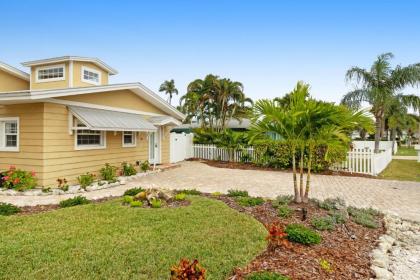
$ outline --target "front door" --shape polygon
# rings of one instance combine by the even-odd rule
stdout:
[[[160,163],[160,153],[159,149],[160,147],[159,142],[160,144],[159,133],[159,128],[157,132],[151,132],[149,135],[149,162],[152,164],[156,164]]]

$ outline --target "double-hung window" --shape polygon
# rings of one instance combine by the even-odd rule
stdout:
[[[36,69],[36,82],[47,82],[64,80],[65,78],[65,65],[63,64],[59,64],[61,65],[57,65],[42,67],[40,67]]]
[[[18,151],[19,149],[19,119],[17,118],[0,118],[0,151]]]
[[[78,123],[77,127],[75,140],[76,142],[76,149],[101,149],[106,147],[106,135],[104,131],[92,130],[87,129],[83,129],[84,125],[80,123]]]
[[[83,66],[82,67],[81,76],[82,74],[81,80],[84,82],[89,83],[95,85],[99,85],[101,80],[101,72],[90,68]]]
[[[127,131],[122,133],[122,137],[123,147],[135,147],[136,145],[136,132]]]

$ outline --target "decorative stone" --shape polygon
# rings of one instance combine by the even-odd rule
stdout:
[[[66,193],[62,190],[60,189],[53,189],[52,192],[53,195],[61,195]]]
[[[74,194],[79,192],[81,188],[80,185],[72,185],[74,186],[69,186],[69,188],[67,192],[68,193]]]
[[[32,190],[28,190],[23,192],[23,195],[28,196],[39,196],[43,194],[42,190],[38,189],[34,189]]]
[[[8,189],[4,191],[3,190],[3,194],[7,195],[8,196],[15,196],[19,194],[20,193],[12,189]]]
[[[393,274],[386,269],[372,265],[371,268],[374,272],[376,277],[376,279],[388,280],[392,280],[393,278]]]

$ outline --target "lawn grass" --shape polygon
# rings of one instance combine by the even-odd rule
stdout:
[[[396,155],[399,156],[415,156],[417,155],[417,151],[413,148],[415,147],[398,147],[398,149]]]
[[[379,176],[379,177],[387,179],[401,180],[416,181],[420,182],[420,163],[414,160],[392,160],[388,166]]]
[[[243,266],[266,247],[265,237],[266,232],[263,226],[253,218],[233,210],[220,201],[195,196],[190,198],[192,204],[188,207],[153,209],[123,207],[119,199],[97,204],[92,204],[56,210],[51,212],[26,216],[0,216],[0,279],[168,279],[171,266],[178,263],[181,258],[198,259],[207,270],[208,279],[225,279],[235,266]]]

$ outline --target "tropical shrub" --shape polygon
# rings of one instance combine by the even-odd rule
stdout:
[[[177,201],[181,201],[185,200],[186,196],[186,194],[184,193],[179,193],[175,195],[174,199]]]
[[[376,221],[375,216],[379,215],[378,211],[371,208],[364,209],[362,208],[358,209],[360,208],[348,207],[348,212],[354,222],[368,228],[378,228],[380,224]]]
[[[77,197],[67,199],[60,202],[59,204],[60,208],[64,208],[69,207],[80,205],[89,204],[90,202],[88,199],[82,196],[75,196]]]
[[[129,204],[134,201],[134,200],[133,196],[125,195],[123,198],[123,203],[125,204]]]
[[[327,230],[331,231],[332,230],[335,228],[335,218],[334,218],[330,216],[327,216],[323,217],[319,217],[313,218],[311,222],[313,227],[317,229],[322,231]]]
[[[182,190],[176,190],[177,193],[183,193],[187,195],[201,195],[201,192],[195,189],[186,189]]]
[[[123,162],[122,165],[122,169],[121,171],[123,176],[129,176],[136,175],[137,173],[136,169],[135,169],[134,165],[133,165],[129,163]]]
[[[278,207],[278,215],[283,218],[287,218],[291,216],[293,212],[293,208],[292,210],[289,206],[285,205],[282,205]]]
[[[291,165],[292,156],[290,152],[290,148],[288,144],[282,141],[266,140],[261,140],[253,142],[255,156],[253,161],[256,165],[264,167],[281,168],[289,168]]]
[[[290,280],[290,278],[274,272],[262,271],[258,272],[255,272],[250,274],[245,277],[245,280]]]
[[[268,236],[265,238],[268,240],[270,248],[271,247],[283,247],[283,246],[287,248],[291,247],[291,245],[287,237],[287,233],[284,231],[283,227],[278,224],[274,223],[267,227],[268,232]]]
[[[150,168],[150,164],[148,160],[147,160],[145,161],[144,161],[140,164],[140,168],[143,172],[147,172]]]
[[[134,196],[143,191],[144,191],[144,189],[140,187],[136,187],[136,188],[127,189],[124,193],[124,196]]]
[[[160,199],[156,198],[153,198],[150,200],[150,204],[151,208],[161,208],[162,205],[162,201]]]
[[[286,231],[288,240],[299,243],[307,245],[315,244],[319,244],[320,243],[322,239],[320,235],[316,232],[300,224],[288,224],[285,230]]]
[[[106,163],[104,167],[100,169],[100,174],[102,179],[109,182],[116,182],[117,173],[117,169],[116,167],[111,165],[108,163]]]
[[[86,174],[80,175],[77,179],[81,187],[82,188],[86,189],[86,187],[91,185],[94,182],[95,176],[94,174],[87,172]],[[68,188],[67,189],[68,191]]]
[[[130,204],[131,207],[142,207],[143,203],[144,202],[138,201],[131,201]]]
[[[193,260],[195,261],[191,262],[187,259],[182,259],[178,265],[174,265],[171,269],[171,275],[170,280],[205,280],[206,278],[206,270],[201,266],[197,260]]]
[[[13,205],[14,204],[6,203],[1,203],[0,201],[0,215],[7,216],[15,214],[20,212],[21,210],[20,208]]]
[[[248,192],[243,190],[230,189],[229,188],[227,196],[228,195],[230,197],[247,197],[249,196]]]
[[[242,206],[249,207],[260,205],[264,203],[264,199],[259,197],[242,197],[240,196],[236,198],[237,203]]]
[[[15,166],[10,166],[8,170],[3,173],[2,174],[2,187],[9,189],[13,189],[17,191],[22,191],[35,188],[37,185],[36,173],[32,171],[33,172],[30,172],[18,169],[17,170]]]
[[[293,200],[293,196],[291,195],[279,195],[281,196],[277,196],[276,198],[272,203],[273,207],[277,208],[277,207],[290,204]]]

